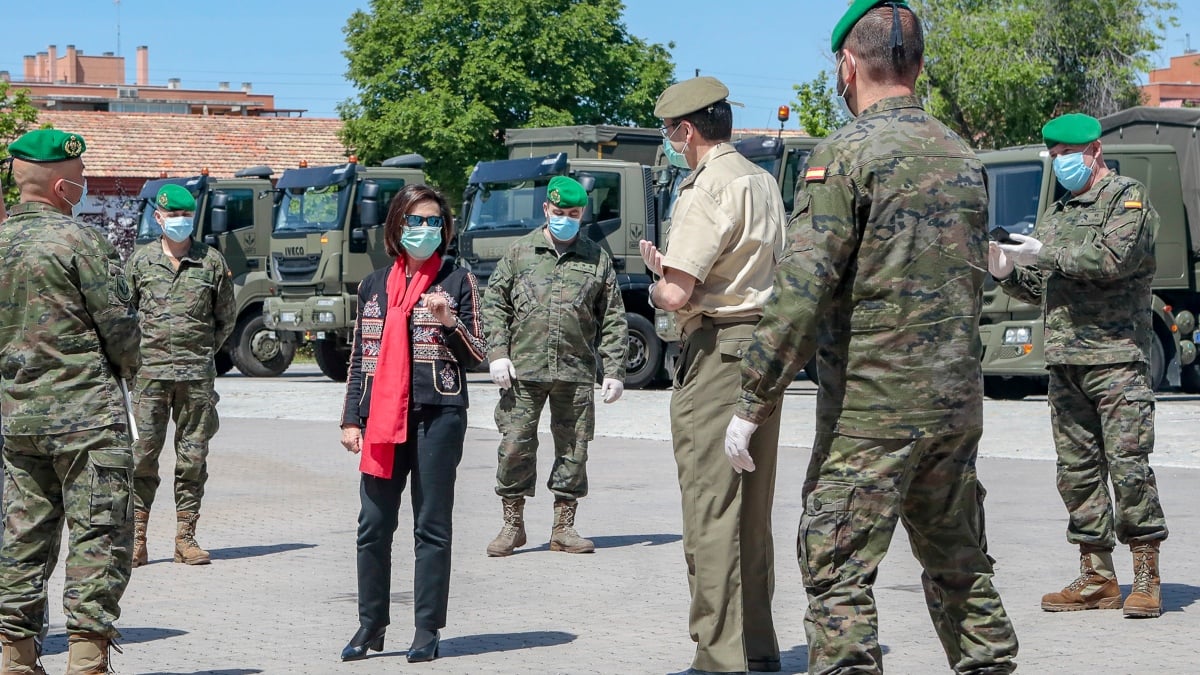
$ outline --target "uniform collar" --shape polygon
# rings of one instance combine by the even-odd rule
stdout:
[[[201,263],[204,254],[198,249],[199,243],[193,238],[187,251],[180,259],[179,257],[180,262],[184,262]],[[160,235],[160,238],[155,242],[158,256],[163,259],[167,259],[168,256],[162,245],[161,241],[162,235]]]
[[[874,113],[907,108],[912,108],[923,109],[920,99],[915,95],[905,95],[901,96],[889,97],[880,100],[860,112],[859,117],[863,117]]]
[[[8,213],[9,217],[31,213],[52,213],[58,215],[64,215],[59,209],[47,203],[41,202],[22,202],[11,209]]]
[[[1089,190],[1078,195],[1066,194],[1063,203],[1068,204],[1073,203],[1081,205],[1089,205],[1098,201],[1102,193],[1117,176],[1116,172],[1111,170],[1106,176],[1095,182]]]
[[[557,250],[544,233],[546,229],[546,225],[542,225],[533,231],[535,250],[543,249],[553,252],[557,255]],[[563,251],[564,256],[568,253],[572,252],[579,253],[581,244],[584,237],[583,229],[581,224],[580,232],[576,237]]]
[[[698,176],[707,165],[714,160],[720,157],[737,152],[733,145],[727,142],[721,142],[714,146],[699,160],[697,165],[687,177],[681,182],[679,187],[682,188],[694,182]]]

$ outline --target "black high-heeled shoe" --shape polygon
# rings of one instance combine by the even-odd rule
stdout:
[[[366,658],[368,649],[379,652],[383,649],[386,626],[372,631],[361,626],[341,653],[341,661],[348,661]]]
[[[418,645],[417,641],[424,637],[422,633],[428,631],[422,631],[418,630],[413,644],[410,648],[407,654],[407,661],[411,663],[432,661],[438,657],[440,641],[440,631],[432,631],[432,637],[426,639],[423,644]]]

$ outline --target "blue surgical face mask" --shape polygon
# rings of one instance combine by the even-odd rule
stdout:
[[[1079,193],[1087,186],[1092,174],[1092,168],[1085,163],[1082,152],[1074,152],[1061,155],[1053,159],[1053,170],[1059,183],[1066,189],[1073,193]]]
[[[184,216],[174,216],[164,218],[164,222],[162,227],[163,233],[167,238],[175,242],[182,242],[188,239],[193,232],[194,226],[192,217]]]
[[[675,150],[672,143],[669,138],[664,138],[663,141],[664,154],[669,164],[678,168],[685,169],[690,169],[685,156],[683,153]]]
[[[407,254],[414,260],[425,260],[429,258],[435,253],[442,242],[442,231],[440,227],[423,226],[417,227],[406,227],[402,229],[401,243]]]
[[[82,189],[82,193],[78,201],[72,204],[71,215],[73,218],[77,218],[81,213],[87,197],[87,183],[85,178],[82,185],[66,179],[64,177],[63,181],[79,187]]]
[[[851,109],[845,96],[849,89],[849,82],[844,80],[844,86],[841,86],[836,93],[835,98],[841,110],[848,118],[853,119],[857,116]],[[836,67],[837,79],[842,81],[841,72],[841,66],[848,57],[852,66],[854,65],[853,56],[847,54],[843,51],[843,56]]]
[[[551,234],[556,240],[563,242],[569,241],[575,238],[578,234],[580,227],[581,221],[564,215],[550,215],[548,218],[548,227]]]

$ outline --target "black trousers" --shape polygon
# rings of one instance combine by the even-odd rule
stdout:
[[[357,548],[358,595],[360,626],[373,630],[390,624],[391,553],[402,493],[410,475],[412,485],[410,499],[414,516],[414,602],[415,628],[437,631],[446,625],[451,565],[452,517],[456,471],[462,456],[467,420],[466,409],[453,406],[423,406],[410,414],[408,442],[395,446],[396,457],[392,478],[385,479],[363,474],[360,489],[361,507],[358,524]]]

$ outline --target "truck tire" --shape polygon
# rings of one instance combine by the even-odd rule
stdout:
[[[1149,368],[1150,387],[1152,391],[1158,391],[1160,387],[1165,384],[1166,366],[1165,350],[1157,334],[1154,334],[1152,339]]]
[[[218,376],[224,375],[234,368],[233,358],[227,350],[222,349],[217,351],[214,357],[216,372]]]
[[[323,374],[330,379],[336,382],[344,382],[348,379],[349,360],[351,355],[349,349],[341,346],[336,340],[321,339],[313,342],[313,353],[317,364]]]
[[[662,367],[663,345],[658,337],[650,320],[638,314],[627,312],[628,335],[625,389],[641,389],[651,386],[656,380]]]
[[[239,371],[248,377],[274,377],[283,373],[290,365],[293,359],[296,347],[294,342],[281,340],[274,330],[267,329],[262,314],[251,314],[240,319],[233,335],[233,361]]]

